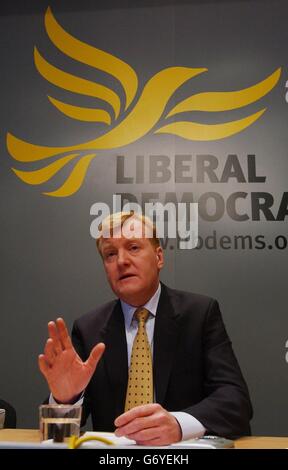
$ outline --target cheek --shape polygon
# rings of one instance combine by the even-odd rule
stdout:
[[[111,266],[107,266],[109,267],[105,267],[105,270],[107,278],[111,283],[111,281],[113,282],[114,277],[115,279],[115,270],[112,269]]]

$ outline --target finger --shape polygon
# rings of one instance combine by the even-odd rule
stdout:
[[[161,407],[157,404],[147,404],[145,405],[141,405],[136,407],[117,417],[114,423],[116,427],[120,427],[123,426],[133,420],[140,417],[150,416],[160,408]]]
[[[125,433],[124,436],[132,440],[144,442],[145,441],[150,441],[157,438],[161,437],[161,428],[157,427],[150,427],[152,428],[144,429],[140,429],[139,431],[130,433]]]
[[[147,429],[153,428],[160,425],[157,419],[157,416],[154,412],[153,414],[147,417],[136,418],[125,425],[120,427],[115,430],[115,435],[119,437],[122,436],[128,436],[129,434],[136,433],[142,430]]]
[[[50,369],[50,368],[45,359],[45,356],[42,354],[38,356],[38,362],[39,368],[42,374],[46,377]]]
[[[50,337],[46,342],[44,350],[44,353],[46,361],[49,365],[52,365],[54,363],[56,356],[55,352],[54,351],[53,341]]]
[[[57,337],[58,339],[58,333],[56,323],[54,321],[50,321],[49,323],[48,321],[48,331],[49,337]]]
[[[91,370],[91,373],[95,373],[94,372],[99,361],[105,349],[105,344],[103,343],[98,343],[92,350],[89,357],[85,363]]]
[[[59,338],[62,344],[64,349],[69,349],[73,347],[71,339],[67,328],[65,322],[62,318],[58,318],[56,321],[56,323],[58,331]]]
[[[158,426],[151,426],[153,427],[141,428],[134,432],[129,432],[129,431],[122,434],[121,435],[126,437],[135,441],[150,441],[151,439],[155,439],[161,436],[161,428]],[[115,435],[117,436],[118,435],[115,431]]]
[[[58,354],[63,351],[63,347],[60,341],[56,324],[52,321],[48,323],[48,330],[50,338],[53,340],[54,349],[57,354]]]

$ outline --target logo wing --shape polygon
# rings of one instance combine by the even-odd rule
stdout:
[[[23,162],[38,162],[49,157],[59,157],[56,161],[42,168],[31,171],[12,169],[19,178],[28,184],[37,185],[45,183],[69,163],[73,162],[74,168],[62,186],[55,191],[45,194],[53,196],[64,197],[72,194],[80,188],[91,161],[97,155],[93,153],[84,155],[70,151],[69,147],[45,147],[34,145],[19,139],[8,133],[7,138],[7,147],[10,154],[15,160]],[[101,100],[109,105],[111,112],[97,108],[78,106],[61,101],[48,95],[49,101],[63,114],[73,119],[89,122],[103,123],[109,126],[120,117],[121,103],[119,96],[112,90],[105,86],[71,74],[54,66],[46,61],[35,46],[34,53],[35,65],[39,73],[48,81],[54,85],[67,91]],[[136,73],[127,63],[108,53],[91,46],[77,39],[65,31],[56,20],[49,7],[45,15],[45,25],[46,31],[51,41],[62,53],[76,61],[107,73],[120,82],[125,94],[124,110],[128,109],[136,94],[138,86],[138,79]],[[69,155],[60,156],[69,150]]]
[[[138,86],[138,79],[136,74],[132,67],[120,59],[110,54],[85,43],[66,32],[56,20],[49,6],[46,12],[45,17],[45,25],[46,31],[51,41],[62,53],[78,62],[102,71],[110,75],[120,82],[124,90],[126,99],[124,105],[125,111],[130,106],[136,94]],[[71,75],[51,67],[46,61],[44,64],[38,54],[35,61],[38,71],[49,81],[58,86],[70,91],[98,98],[108,103],[113,109],[115,114],[115,118],[118,118],[120,110],[120,100],[118,96],[115,92],[104,86]],[[84,117],[84,121],[89,120],[90,108],[86,108],[80,107],[80,117]],[[64,107],[60,110],[67,109],[70,115],[71,110],[70,105],[68,105],[68,109]],[[80,119],[76,115],[75,119]]]
[[[248,88],[237,91],[227,92],[214,92],[198,93],[187,98],[179,103],[167,114],[166,119],[181,113],[185,113],[194,111],[213,112],[221,112],[241,108],[257,101],[263,97],[273,89],[279,80],[281,73],[281,68],[278,69],[262,81]],[[156,134],[173,134],[189,140],[200,141],[208,141],[226,138],[243,130],[261,117],[266,110],[265,108],[244,118],[238,120],[217,124],[204,124],[196,122],[186,121],[178,121],[167,124],[155,131]]]

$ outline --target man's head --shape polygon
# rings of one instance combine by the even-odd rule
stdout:
[[[163,252],[156,234],[156,229],[150,219],[141,215],[131,212],[119,212],[105,218],[99,228],[101,233],[97,240],[97,246],[103,260],[104,266],[108,280],[113,291],[119,298],[128,303],[135,306],[139,306],[144,305],[155,292],[159,283],[159,273],[164,263],[163,256]]]

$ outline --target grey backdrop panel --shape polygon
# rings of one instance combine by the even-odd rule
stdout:
[[[36,427],[38,422],[37,407],[47,394],[47,387],[38,370],[37,355],[43,351],[47,322],[61,314],[70,326],[79,315],[112,298],[94,242],[90,235],[90,206],[102,200],[111,206],[113,193],[131,193],[141,202],[146,193],[154,193],[161,202],[172,192],[179,202],[185,193],[196,201],[208,192],[217,193],[224,204],[233,192],[247,192],[247,198],[239,202],[238,211],[249,215],[246,221],[232,220],[226,208],[216,221],[200,219],[199,233],[204,243],[201,248],[189,251],[177,249],[173,243],[165,249],[166,263],[162,278],[170,286],[214,296],[219,300],[232,342],[250,390],[254,406],[253,434],[286,435],[287,430],[285,409],[288,385],[285,343],[288,336],[285,282],[287,274],[287,217],[279,221],[266,220],[262,213],[260,220],[253,220],[251,193],[264,192],[272,194],[275,203],[270,210],[277,214],[283,193],[287,191],[287,104],[285,100],[287,73],[287,1],[201,1],[108,2],[101,8],[91,1],[74,2],[61,0],[50,4],[59,23],[77,38],[124,60],[137,71],[140,90],[147,80],[160,70],[170,66],[207,67],[209,72],[183,85],[171,102],[197,92],[239,90],[259,82],[278,68],[283,67],[279,83],[266,97],[244,109],[211,116],[195,112],[194,118],[200,122],[218,123],[241,118],[267,106],[267,110],[258,121],[240,133],[226,139],[207,142],[193,142],[171,136],[149,135],[120,150],[97,152],[81,188],[75,195],[65,198],[51,198],[41,194],[42,188],[23,183],[11,172],[11,167],[24,168],[11,159],[6,147],[6,133],[10,132],[23,140],[40,145],[71,145],[96,137],[105,128],[95,124],[79,123],[60,114],[48,101],[47,96],[68,97],[40,76],[33,63],[33,46],[37,46],[44,56],[54,64],[94,80],[96,76],[94,71],[61,55],[46,37],[43,18],[48,2],[13,2],[1,7],[1,145],[0,197],[1,237],[0,356],[1,396],[16,406],[19,427]],[[196,156],[207,154],[217,157],[219,178],[229,154],[236,154],[247,180],[247,154],[255,155],[257,176],[266,176],[266,182],[238,182],[235,177],[221,183],[207,181],[197,183]],[[171,177],[164,183],[150,183],[148,162],[150,154],[169,157]],[[191,155],[191,164],[185,174],[194,180],[176,183],[174,176],[175,155]],[[116,183],[118,155],[125,156],[125,174],[133,179],[133,183]],[[144,155],[144,183],[135,183],[136,158]],[[249,236],[252,245],[235,246],[235,236]],[[61,176],[44,187],[50,189],[59,186]],[[255,241],[260,234],[267,245],[260,249]],[[83,105],[88,105],[87,99],[83,97]]]

